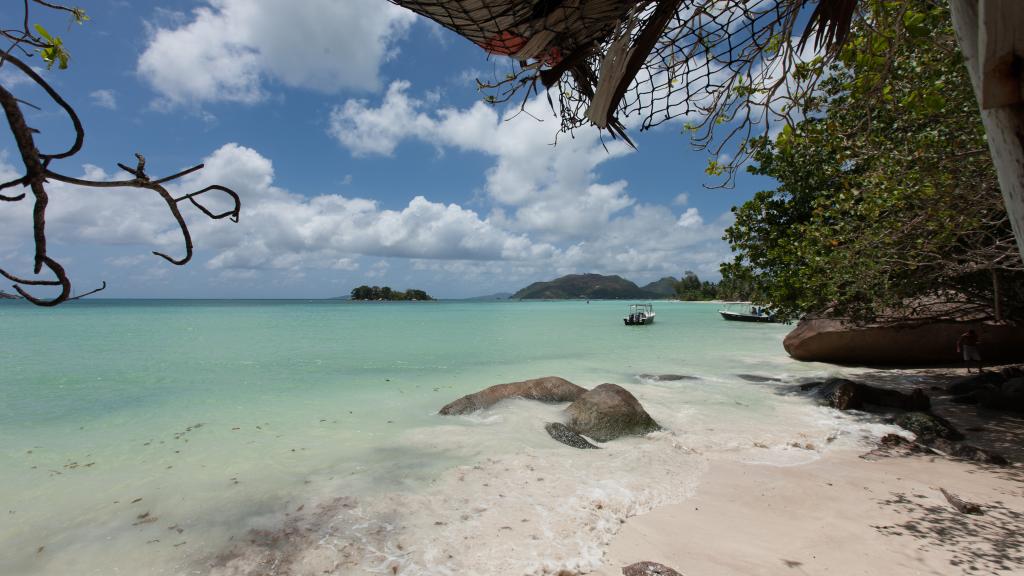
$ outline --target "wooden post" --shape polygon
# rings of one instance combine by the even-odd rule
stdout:
[[[950,0],[953,23],[981,111],[981,115],[1006,208],[1017,242],[1018,248],[1024,259],[1024,90],[1020,87],[1024,75],[1024,39],[1024,0]]]

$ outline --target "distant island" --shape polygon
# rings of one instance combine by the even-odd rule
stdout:
[[[617,275],[606,276],[597,274],[574,274],[561,277],[551,281],[534,283],[518,291],[512,295],[512,299],[574,299],[578,298],[597,299],[643,299],[662,298],[666,296],[640,288],[634,283]]]
[[[396,291],[387,286],[382,287],[362,285],[353,289],[350,294],[350,300],[369,301],[429,301],[435,299],[422,290],[416,289],[408,289],[405,291]]]
[[[654,299],[711,300],[718,297],[717,285],[710,282],[701,282],[694,272],[686,271],[680,281],[669,275],[642,287],[617,275],[583,274],[567,275],[550,281],[533,283],[513,294],[510,299],[626,299],[647,300]]]
[[[472,301],[481,301],[502,300],[506,300],[510,299],[513,295],[512,293],[504,292],[491,294],[464,298],[459,300]]]

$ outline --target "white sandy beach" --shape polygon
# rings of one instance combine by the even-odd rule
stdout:
[[[814,463],[792,466],[757,465],[725,459],[712,460],[692,499],[627,520],[606,551],[604,564],[594,575],[619,576],[622,567],[641,561],[659,562],[687,576],[772,575],[880,575],[1024,574],[1024,442],[1024,419],[1000,413],[979,413],[975,407],[951,404],[933,389],[934,409],[968,433],[968,442],[1001,453],[1017,464],[1001,467],[954,460],[937,455],[868,453],[856,450],[833,451]],[[891,371],[874,375],[886,378],[891,386],[907,389],[919,384],[947,382],[960,372],[936,371]],[[982,506],[983,515],[962,515],[947,500],[939,488]]]

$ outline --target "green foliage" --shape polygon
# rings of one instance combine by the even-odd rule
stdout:
[[[51,69],[54,64],[59,62],[59,69],[67,69],[70,56],[68,52],[64,48],[62,40],[59,36],[51,36],[45,28],[39,24],[35,24],[35,29],[48,44],[47,46],[39,50],[40,55],[47,64],[47,69]]]
[[[681,279],[676,285],[676,295],[679,300],[688,301],[702,301],[714,299],[718,297],[717,285],[707,281],[702,282],[694,272],[686,270]]]
[[[37,49],[41,57],[47,65],[47,70],[52,69],[54,64],[58,64],[58,68],[62,70],[67,69],[70,58],[70,54],[66,49],[60,36],[51,35],[42,25],[37,23],[33,27],[39,35],[37,46],[41,47]],[[90,20],[83,8],[60,8],[71,13],[72,21],[80,25]]]
[[[737,220],[724,234],[737,254],[734,261],[722,266],[723,285],[737,297],[771,304],[781,319],[792,319],[805,312],[828,312],[862,321],[898,320],[922,314],[913,307],[925,302],[948,313],[976,313],[993,308],[993,278],[1000,285],[1006,317],[1024,319],[1024,276],[988,151],[975,97],[952,30],[948,8],[921,0],[909,2],[867,2],[872,26],[856,28],[837,62],[824,71],[822,62],[810,63],[808,73],[824,74],[818,92],[796,103],[806,119],[794,126],[786,126],[774,140],[765,137],[752,141],[753,173],[775,178],[778,188],[760,192],[734,212]]]
[[[366,285],[362,285],[352,289],[350,295],[352,300],[356,300],[413,301],[421,301],[434,300],[425,291],[417,289],[409,289],[404,292],[395,291],[387,286],[382,287],[376,286],[371,287]]]

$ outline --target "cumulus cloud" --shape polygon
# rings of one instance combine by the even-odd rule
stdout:
[[[162,96],[164,105],[221,101],[255,103],[267,97],[266,81],[273,80],[287,85],[332,93],[344,89],[374,90],[379,86],[379,67],[398,53],[395,44],[415,19],[412,12],[379,0],[306,0],[299,2],[284,0],[209,0],[206,4],[195,9],[187,21],[163,18],[164,24],[151,24],[149,43],[137,62],[137,72]]]
[[[391,84],[378,106],[362,99],[350,99],[332,110],[328,131],[355,156],[393,155],[398,145],[410,138],[442,147],[482,153],[495,158],[495,163],[486,173],[485,192],[498,208],[490,216],[509,229],[536,234],[549,242],[582,238],[608,222],[611,217],[634,204],[636,200],[628,195],[626,181],[598,182],[594,171],[604,162],[630,153],[631,149],[621,141],[602,142],[597,129],[581,129],[571,138],[565,137],[554,146],[555,130],[551,122],[537,122],[534,118],[551,117],[545,98],[539,97],[527,102],[527,114],[514,118],[501,114],[492,106],[479,102],[466,109],[443,108],[435,112],[427,99],[410,96],[410,82],[397,81]]]
[[[100,89],[89,93],[94,105],[111,110],[117,110],[117,105],[116,97],[114,91],[109,89]]]
[[[182,206],[197,246],[195,269],[227,281],[268,277],[296,278],[313,269],[330,273],[357,273],[360,278],[386,278],[409,273],[434,275],[436,284],[467,290],[468,283],[496,290],[558,274],[585,271],[626,274],[635,279],[680,273],[681,268],[713,273],[728,251],[719,240],[724,221],[705,222],[695,207],[678,214],[671,207],[635,202],[618,209],[615,198],[625,198],[625,183],[589,183],[593,200],[603,206],[603,225],[584,234],[564,234],[553,240],[543,231],[523,230],[520,222],[496,210],[486,215],[460,205],[413,195],[404,207],[387,209],[348,186],[345,194],[299,195],[277,185],[272,161],[251,148],[227,143],[204,159],[206,168],[173,185],[172,194],[178,195],[216,183],[232,187],[242,196],[243,208],[239,224],[210,220],[186,204]],[[103,261],[113,269],[138,275],[171,266],[147,253],[151,248],[177,255],[183,254],[182,238],[162,201],[154,194],[114,189],[82,190],[55,181],[49,185],[51,201],[47,220],[53,254],[59,258],[69,244],[92,246],[98,255],[103,245],[136,245],[138,254],[117,250]],[[26,271],[31,244],[31,203],[6,204],[0,214],[0,240],[23,257],[6,263]],[[524,211],[538,211],[540,220],[558,212],[557,206],[544,210],[549,198],[522,205]],[[125,177],[85,165],[81,176],[100,180]],[[0,178],[14,178],[17,174],[5,155],[0,155]],[[205,200],[215,209],[223,209],[225,199],[213,195]],[[155,176],[158,162],[150,161]]]
[[[597,176],[600,165],[633,152],[621,141],[603,141],[597,129],[582,129],[552,145],[555,129],[550,121],[538,122],[535,118],[551,118],[547,100],[541,96],[527,102],[527,114],[513,118],[480,101],[465,109],[445,108],[438,110],[424,98],[414,97],[409,81],[394,81],[377,105],[363,99],[350,99],[332,110],[329,132],[355,156],[381,155],[393,157],[402,141],[417,140],[437,146],[481,153],[494,158],[494,164],[486,171],[484,191],[493,206],[486,220],[503,229],[526,234],[530,238],[556,247],[549,260],[541,264],[515,262],[516,272],[528,275],[587,271],[648,274],[681,273],[674,268],[685,265],[705,273],[717,273],[718,263],[727,257],[727,249],[720,239],[727,215],[707,224],[697,208],[690,207],[677,214],[670,206],[644,205],[630,195],[628,182],[621,180],[603,182]],[[480,264],[465,261],[459,265],[474,270],[493,270]],[[674,199],[674,206],[685,207],[689,199],[685,192]],[[432,267],[440,273],[448,268]]]

